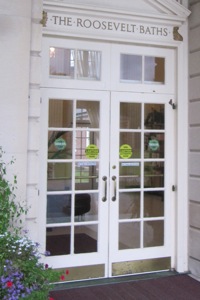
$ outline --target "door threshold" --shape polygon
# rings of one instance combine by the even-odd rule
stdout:
[[[109,278],[104,278],[85,280],[69,282],[60,282],[55,284],[53,290],[61,290],[77,288],[94,286],[112,284],[120,283],[125,282],[136,281],[152,279],[160,278],[164,277],[180,275],[181,274],[175,271],[162,271],[160,272],[156,272],[141,274],[125,276],[120,276]]]

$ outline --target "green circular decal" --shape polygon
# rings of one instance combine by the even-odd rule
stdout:
[[[93,144],[91,144],[87,146],[85,150],[86,158],[91,159],[95,159],[97,158],[99,154],[99,150],[97,146]]]
[[[54,143],[55,147],[59,150],[64,150],[65,149],[67,144],[65,140],[62,138],[58,138],[60,139],[56,139]]]
[[[127,144],[123,144],[120,148],[120,158],[126,159],[131,157],[132,155],[132,148],[131,146]]]
[[[155,139],[151,139],[153,140],[150,140],[148,145],[150,149],[150,150],[155,151],[157,151],[158,150],[160,145],[159,146],[159,141]]]

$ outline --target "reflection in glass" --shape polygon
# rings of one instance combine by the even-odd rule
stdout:
[[[148,221],[144,222],[144,247],[148,247],[163,246],[164,244],[164,221],[162,220],[158,220],[156,221]]]
[[[145,104],[145,122],[144,124],[146,129],[165,129],[165,121],[164,108],[164,104]]]
[[[75,56],[75,51],[72,49],[66,49],[54,47],[50,47],[49,51],[50,61],[49,71],[50,75],[57,76],[63,76],[71,78],[74,78],[74,74]]]
[[[93,51],[89,50],[88,51],[84,50],[78,50],[77,53],[77,78],[79,79],[86,78],[92,80],[100,80],[101,74],[101,52],[97,51]]]
[[[155,161],[153,162],[145,162],[144,165],[144,177],[145,187],[155,188],[158,187],[164,187],[164,162]]]
[[[64,128],[71,128],[72,126],[73,121],[72,116],[72,112],[73,104],[72,100],[66,100],[50,99],[49,102],[49,127]]]
[[[145,59],[145,68],[144,75],[145,81],[149,82],[153,82],[160,83],[164,84],[165,80],[165,59],[161,57],[154,57],[146,56]]]
[[[72,132],[70,131],[49,131],[48,134],[48,159],[68,159],[72,158]]]
[[[142,80],[142,56],[138,55],[126,54],[121,54],[120,57],[120,80],[133,81],[141,82]]]
[[[139,103],[127,103],[121,102],[120,105],[120,128],[123,129],[137,129],[141,128],[141,104]]]
[[[124,189],[139,188],[140,186],[140,173],[141,171],[140,166],[140,162],[121,162],[119,165],[119,187],[120,189]]]
[[[123,192],[119,194],[119,219],[128,219],[139,218],[140,216],[140,193],[136,192]]]
[[[150,132],[152,133],[145,133],[144,136],[144,152],[145,150],[144,157],[147,158],[164,158],[164,133],[156,133]]]
[[[74,238],[74,252],[75,254],[82,253],[86,253],[97,252],[98,250],[97,245],[98,247],[98,239],[97,241],[98,233],[98,225],[94,224],[95,225],[87,225],[79,226],[75,226],[74,233],[75,233]]]
[[[46,251],[50,252],[50,256],[71,254],[70,253],[70,244],[71,238],[70,227],[57,227],[53,228],[47,228],[46,237]]]
[[[81,194],[76,194],[75,197],[75,221],[77,222],[96,221],[98,220],[98,195],[96,194],[83,193]]]
[[[144,217],[160,217],[164,216],[164,191],[147,191],[149,192],[144,192]]]
[[[72,173],[72,163],[48,163],[48,169],[47,174],[48,178],[47,185],[47,190],[50,191],[58,191],[71,190],[72,184],[71,171]]]
[[[120,135],[120,158],[125,158],[123,159],[130,158],[140,158],[141,156],[141,133],[131,132],[121,132]],[[123,151],[123,145],[128,145],[131,150],[132,153],[130,153],[130,156],[125,147]]]
[[[119,223],[119,242],[118,246],[119,250],[128,249],[132,249],[139,248],[140,246],[140,222],[129,222],[125,223]]]
[[[99,156],[99,132],[94,132],[87,130],[77,130],[76,133],[76,146],[75,153],[76,159],[97,159]],[[89,150],[85,150],[89,148]]]
[[[77,101],[76,116],[76,127],[79,128],[84,128],[82,127],[91,128],[99,128],[99,101],[86,101],[80,100],[82,101]]]
[[[98,189],[99,168],[99,164],[97,162],[91,161],[83,162],[77,162],[75,166],[75,186],[76,190],[94,190]]]
[[[63,195],[57,194],[59,195],[48,195],[47,198],[47,223],[59,223],[70,222],[71,220],[71,195],[67,194]]]

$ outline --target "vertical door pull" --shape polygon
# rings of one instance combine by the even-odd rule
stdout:
[[[105,176],[103,176],[102,179],[105,183],[104,188],[104,195],[102,199],[103,202],[106,202],[107,198],[107,177]]]
[[[112,201],[116,201],[116,176],[112,176],[112,180],[114,181],[114,194],[112,198]]]

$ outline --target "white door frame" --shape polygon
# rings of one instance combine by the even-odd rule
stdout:
[[[174,43],[170,42],[161,45],[164,47],[173,47],[176,52],[176,56],[175,67],[177,70],[176,78],[177,82],[176,91],[176,96],[173,100],[176,106],[175,114],[177,115],[175,126],[175,139],[177,142],[176,161],[177,171],[176,176],[177,174],[176,191],[175,190],[176,199],[174,205],[176,209],[175,213],[176,225],[176,236],[175,245],[176,253],[174,263],[174,268],[179,272],[186,272],[188,269],[188,247],[187,249],[188,241],[188,183],[188,133],[188,85],[187,76],[184,75],[189,73],[188,72],[187,64],[182,62],[186,62],[187,54],[187,42],[183,43],[178,42]],[[43,165],[43,154],[41,157],[41,169]],[[43,223],[41,215],[39,216],[41,226]],[[41,120],[41,125],[44,126],[44,117]],[[187,27],[187,23],[183,29],[186,33]],[[42,111],[42,115],[45,115],[46,111]],[[186,34],[183,36],[187,36]]]

